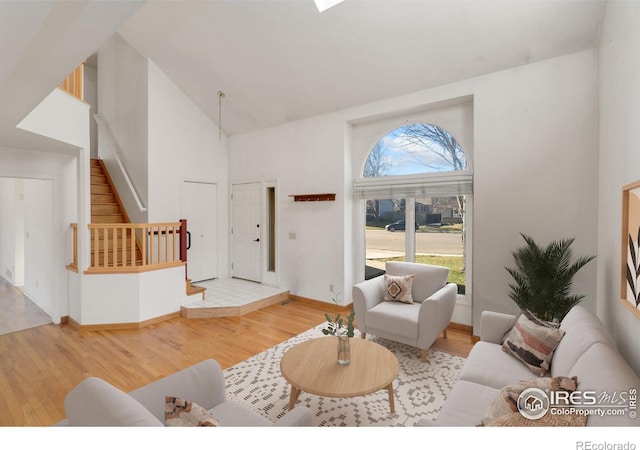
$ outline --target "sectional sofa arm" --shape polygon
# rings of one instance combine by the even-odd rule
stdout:
[[[304,406],[297,406],[292,410],[288,411],[284,416],[274,422],[274,426],[278,427],[301,426],[313,426],[313,415],[310,409]]]
[[[516,316],[512,315],[490,311],[483,311],[481,315],[480,340],[496,344],[501,344],[502,339],[506,332],[515,324]]]

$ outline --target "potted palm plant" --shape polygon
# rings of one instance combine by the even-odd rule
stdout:
[[[571,248],[574,238],[557,240],[552,242],[545,248],[541,247],[528,235],[520,233],[527,244],[513,252],[515,267],[509,267],[505,268],[514,279],[514,283],[509,284],[510,290],[509,296],[522,310],[526,309],[542,320],[553,322],[560,322],[571,308],[583,299],[584,295],[571,294],[573,278],[577,272],[596,256],[583,256],[572,262],[573,257]]]

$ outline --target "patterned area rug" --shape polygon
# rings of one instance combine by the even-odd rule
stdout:
[[[439,351],[429,350],[427,363],[421,363],[418,349],[388,340],[368,335],[366,340],[371,340],[390,350],[398,360],[400,368],[398,376],[394,382],[395,413],[390,413],[387,390],[382,390],[362,397],[346,398],[325,398],[302,392],[297,404],[307,406],[315,415],[315,425],[322,426],[412,426],[421,418],[436,418],[464,363],[464,358],[450,355]],[[273,421],[287,413],[290,391],[290,386],[282,376],[279,367],[280,359],[287,349],[303,341],[322,336],[322,324],[229,368],[224,371],[227,395]],[[356,338],[360,338],[356,330]]]

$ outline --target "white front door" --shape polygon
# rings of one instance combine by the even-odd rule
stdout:
[[[261,282],[262,265],[261,250],[262,246],[261,239],[261,193],[262,187],[261,183],[249,183],[245,184],[233,184],[232,189],[232,277]]]
[[[189,233],[189,242],[190,246],[187,252],[187,277],[194,282],[215,278],[219,275],[217,261],[218,257],[217,232],[217,184],[184,181],[183,185],[182,200],[182,218],[187,220],[187,229]]]

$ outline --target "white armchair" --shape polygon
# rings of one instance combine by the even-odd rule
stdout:
[[[385,267],[387,275],[414,275],[412,286],[413,304],[394,301],[384,301],[386,287],[383,275],[354,285],[352,294],[357,326],[363,339],[367,333],[419,348],[422,362],[427,362],[427,351],[441,332],[446,339],[446,329],[452,317],[455,306],[457,293],[457,284],[447,282],[450,270],[446,267],[404,262],[387,262]]]

